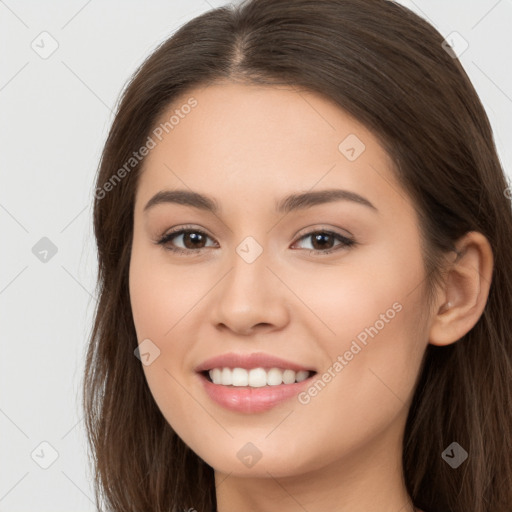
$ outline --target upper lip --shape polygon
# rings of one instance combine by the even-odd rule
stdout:
[[[195,369],[196,372],[201,372],[217,368],[238,368],[251,369],[259,367],[289,369],[296,371],[316,371],[313,369],[269,354],[261,353],[239,354],[241,353],[227,353],[210,358],[198,365]]]

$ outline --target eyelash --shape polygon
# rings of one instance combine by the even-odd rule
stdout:
[[[186,226],[177,229],[165,234],[155,242],[158,245],[162,245],[165,249],[177,254],[183,254],[187,256],[197,255],[197,254],[208,247],[204,247],[199,249],[183,249],[175,247],[166,246],[167,243],[177,236],[187,233],[197,233],[208,238],[211,238],[208,234],[201,230],[190,226]],[[298,240],[309,237],[315,234],[321,234],[332,235],[342,243],[330,249],[318,250],[313,249],[309,250],[309,254],[326,255],[342,249],[343,248],[349,248],[358,245],[356,241],[343,236],[335,232],[326,230],[316,230],[302,235]]]

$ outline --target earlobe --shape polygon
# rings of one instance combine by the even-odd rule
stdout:
[[[433,345],[444,346],[456,342],[474,327],[483,313],[488,297],[491,283],[494,264],[492,250],[487,238],[481,233],[472,231],[463,236],[456,244],[457,258],[449,264],[447,271],[443,289],[439,291],[439,305],[431,320],[429,342]]]

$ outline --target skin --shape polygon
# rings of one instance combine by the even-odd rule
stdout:
[[[434,309],[426,311],[424,274],[418,220],[410,198],[396,181],[390,159],[371,132],[329,100],[313,93],[283,88],[219,83],[184,94],[159,121],[164,121],[192,95],[199,103],[148,154],[137,189],[134,216],[134,233],[129,279],[133,316],[139,343],[148,338],[160,349],[160,356],[143,369],[156,403],[171,426],[190,448],[215,469],[218,510],[297,511],[397,512],[414,510],[403,483],[401,460],[403,431],[422,358],[428,343],[443,345],[455,342],[477,323],[487,300],[493,265],[490,245],[480,233],[470,233],[457,244],[465,255],[452,266],[445,285],[438,290]],[[227,352],[266,352],[325,372],[366,327],[371,326],[396,302],[403,307],[307,405],[293,398],[263,413],[245,414],[224,409],[206,395],[193,368],[206,359]],[[367,198],[378,211],[350,201],[330,202],[285,215],[274,212],[274,202],[288,194],[330,188],[348,189]],[[179,204],[158,204],[144,213],[143,207],[160,189],[190,189],[214,197],[223,210],[217,215]],[[167,244],[194,252],[194,247],[206,247],[197,255],[175,254],[154,242],[172,228],[191,225],[209,235],[199,246],[179,235]],[[355,239],[358,245],[344,248],[337,239],[328,239],[324,248],[340,249],[324,256],[312,237],[303,235],[324,229]],[[248,235],[255,239],[264,252],[249,264],[235,250]],[[352,162],[337,147],[351,133],[365,144],[365,150]],[[250,441],[263,455],[255,465],[247,468],[236,455]]]

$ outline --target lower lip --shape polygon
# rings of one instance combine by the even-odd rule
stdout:
[[[289,384],[283,384],[276,386],[267,386],[256,388],[246,387],[226,386],[214,384],[210,381],[202,374],[198,374],[204,388],[209,397],[218,404],[233,411],[244,413],[257,413],[266,411],[288,400],[299,393],[309,385],[314,375],[299,383]]]

